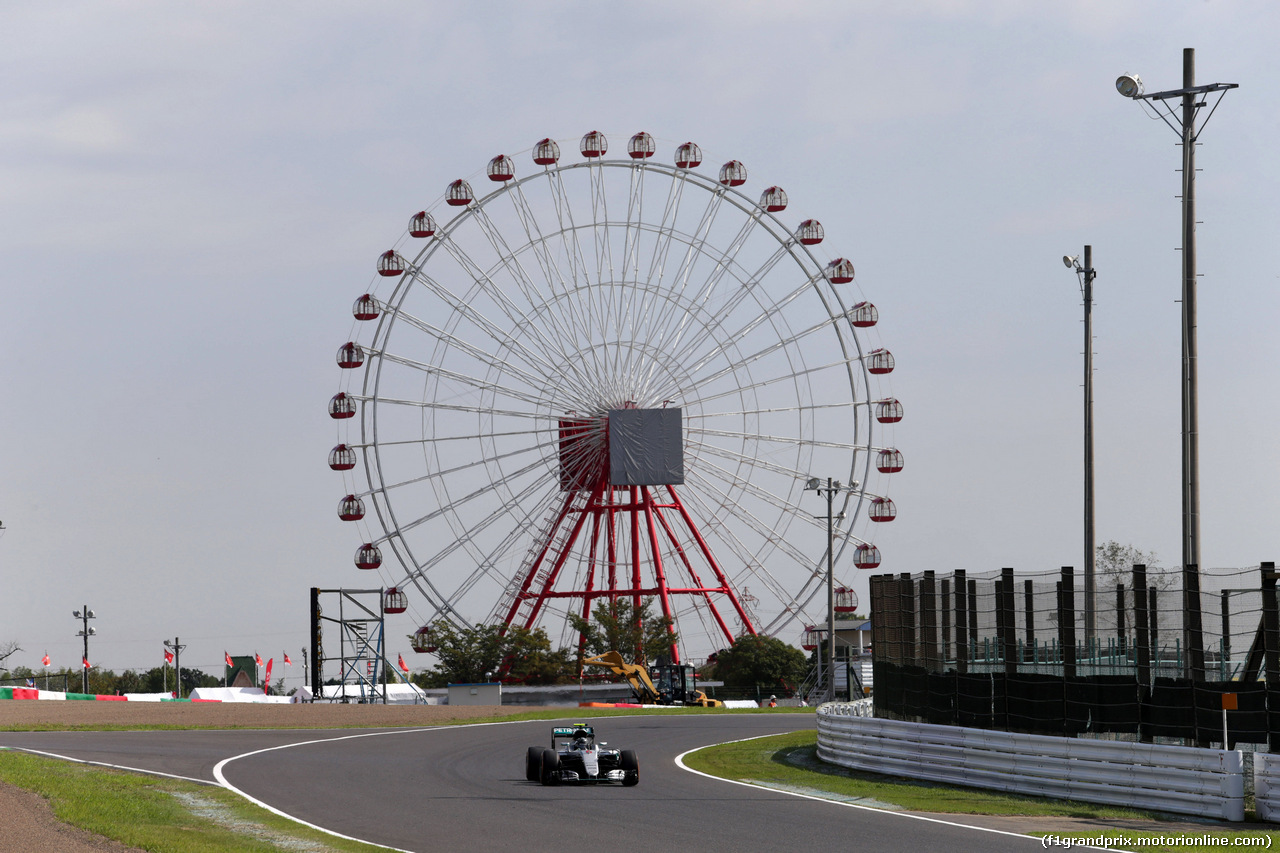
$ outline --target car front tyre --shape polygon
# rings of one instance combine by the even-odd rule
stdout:
[[[526,779],[529,781],[539,781],[543,747],[534,746],[530,746],[527,751],[526,760]]]
[[[558,772],[560,768],[560,762],[558,754],[553,749],[544,749],[541,754],[540,771],[540,781],[543,786],[554,786],[560,783]]]
[[[638,771],[638,761],[634,750],[622,750],[620,757],[620,767],[626,773],[623,782],[623,786],[633,786],[637,785],[639,780]]]

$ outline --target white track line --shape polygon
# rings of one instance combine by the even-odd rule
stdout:
[[[216,783],[206,780],[115,764],[79,759],[73,757],[50,752],[21,747],[5,747],[5,749],[52,758],[85,765],[95,766],[144,774],[186,781],[204,785],[216,786]]]
[[[345,835],[298,818],[255,798],[231,784],[225,777],[222,769],[228,764],[236,760],[277,750],[342,740],[389,735],[415,733],[445,729],[499,725],[507,725],[541,721],[529,720],[442,726],[386,731],[369,732],[353,735],[329,738],[323,738],[287,744],[256,750],[224,759],[214,766],[213,773],[219,784],[254,804],[274,814],[327,835],[402,853],[416,853],[411,851],[380,844],[363,839]]]
[[[1040,844],[1042,840],[1037,836],[971,825],[904,812],[876,808],[778,788],[711,775],[687,766],[683,760],[688,755],[709,748],[787,734],[791,732],[780,732],[772,735],[762,735],[698,747],[682,753],[675,758],[675,763],[682,769],[697,775],[723,782],[797,797],[870,812],[972,830],[1025,839]]]

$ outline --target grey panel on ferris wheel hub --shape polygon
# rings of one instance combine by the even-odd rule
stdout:
[[[684,483],[682,408],[675,407],[659,409],[624,409],[610,410],[608,418],[610,477],[610,484],[616,486],[680,485]]]

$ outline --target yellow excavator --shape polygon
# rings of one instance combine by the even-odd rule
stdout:
[[[686,664],[659,664],[648,670],[643,666],[627,663],[619,652],[611,651],[600,655],[584,659],[582,664],[609,668],[616,675],[624,677],[628,682],[638,703],[648,705],[677,705],[711,707],[723,707],[723,703],[715,699],[708,698],[705,693],[696,687],[696,674],[693,666]]]

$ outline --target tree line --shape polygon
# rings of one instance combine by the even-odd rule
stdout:
[[[670,657],[671,647],[680,640],[669,618],[651,616],[652,599],[642,600],[638,607],[626,598],[599,601],[590,620],[570,614],[569,625],[580,637],[577,647],[555,649],[544,628],[527,629],[516,626],[488,625],[461,627],[440,621],[431,627],[437,662],[432,669],[413,675],[414,683],[427,688],[443,687],[451,683],[480,683],[497,680],[530,685],[576,684],[580,677],[605,678],[605,669],[583,668],[582,659],[617,650],[627,662],[649,666]],[[802,682],[811,663],[800,650],[776,638],[746,634],[735,639],[729,648],[719,650],[699,672],[700,680],[722,680],[728,689],[788,690]]]

